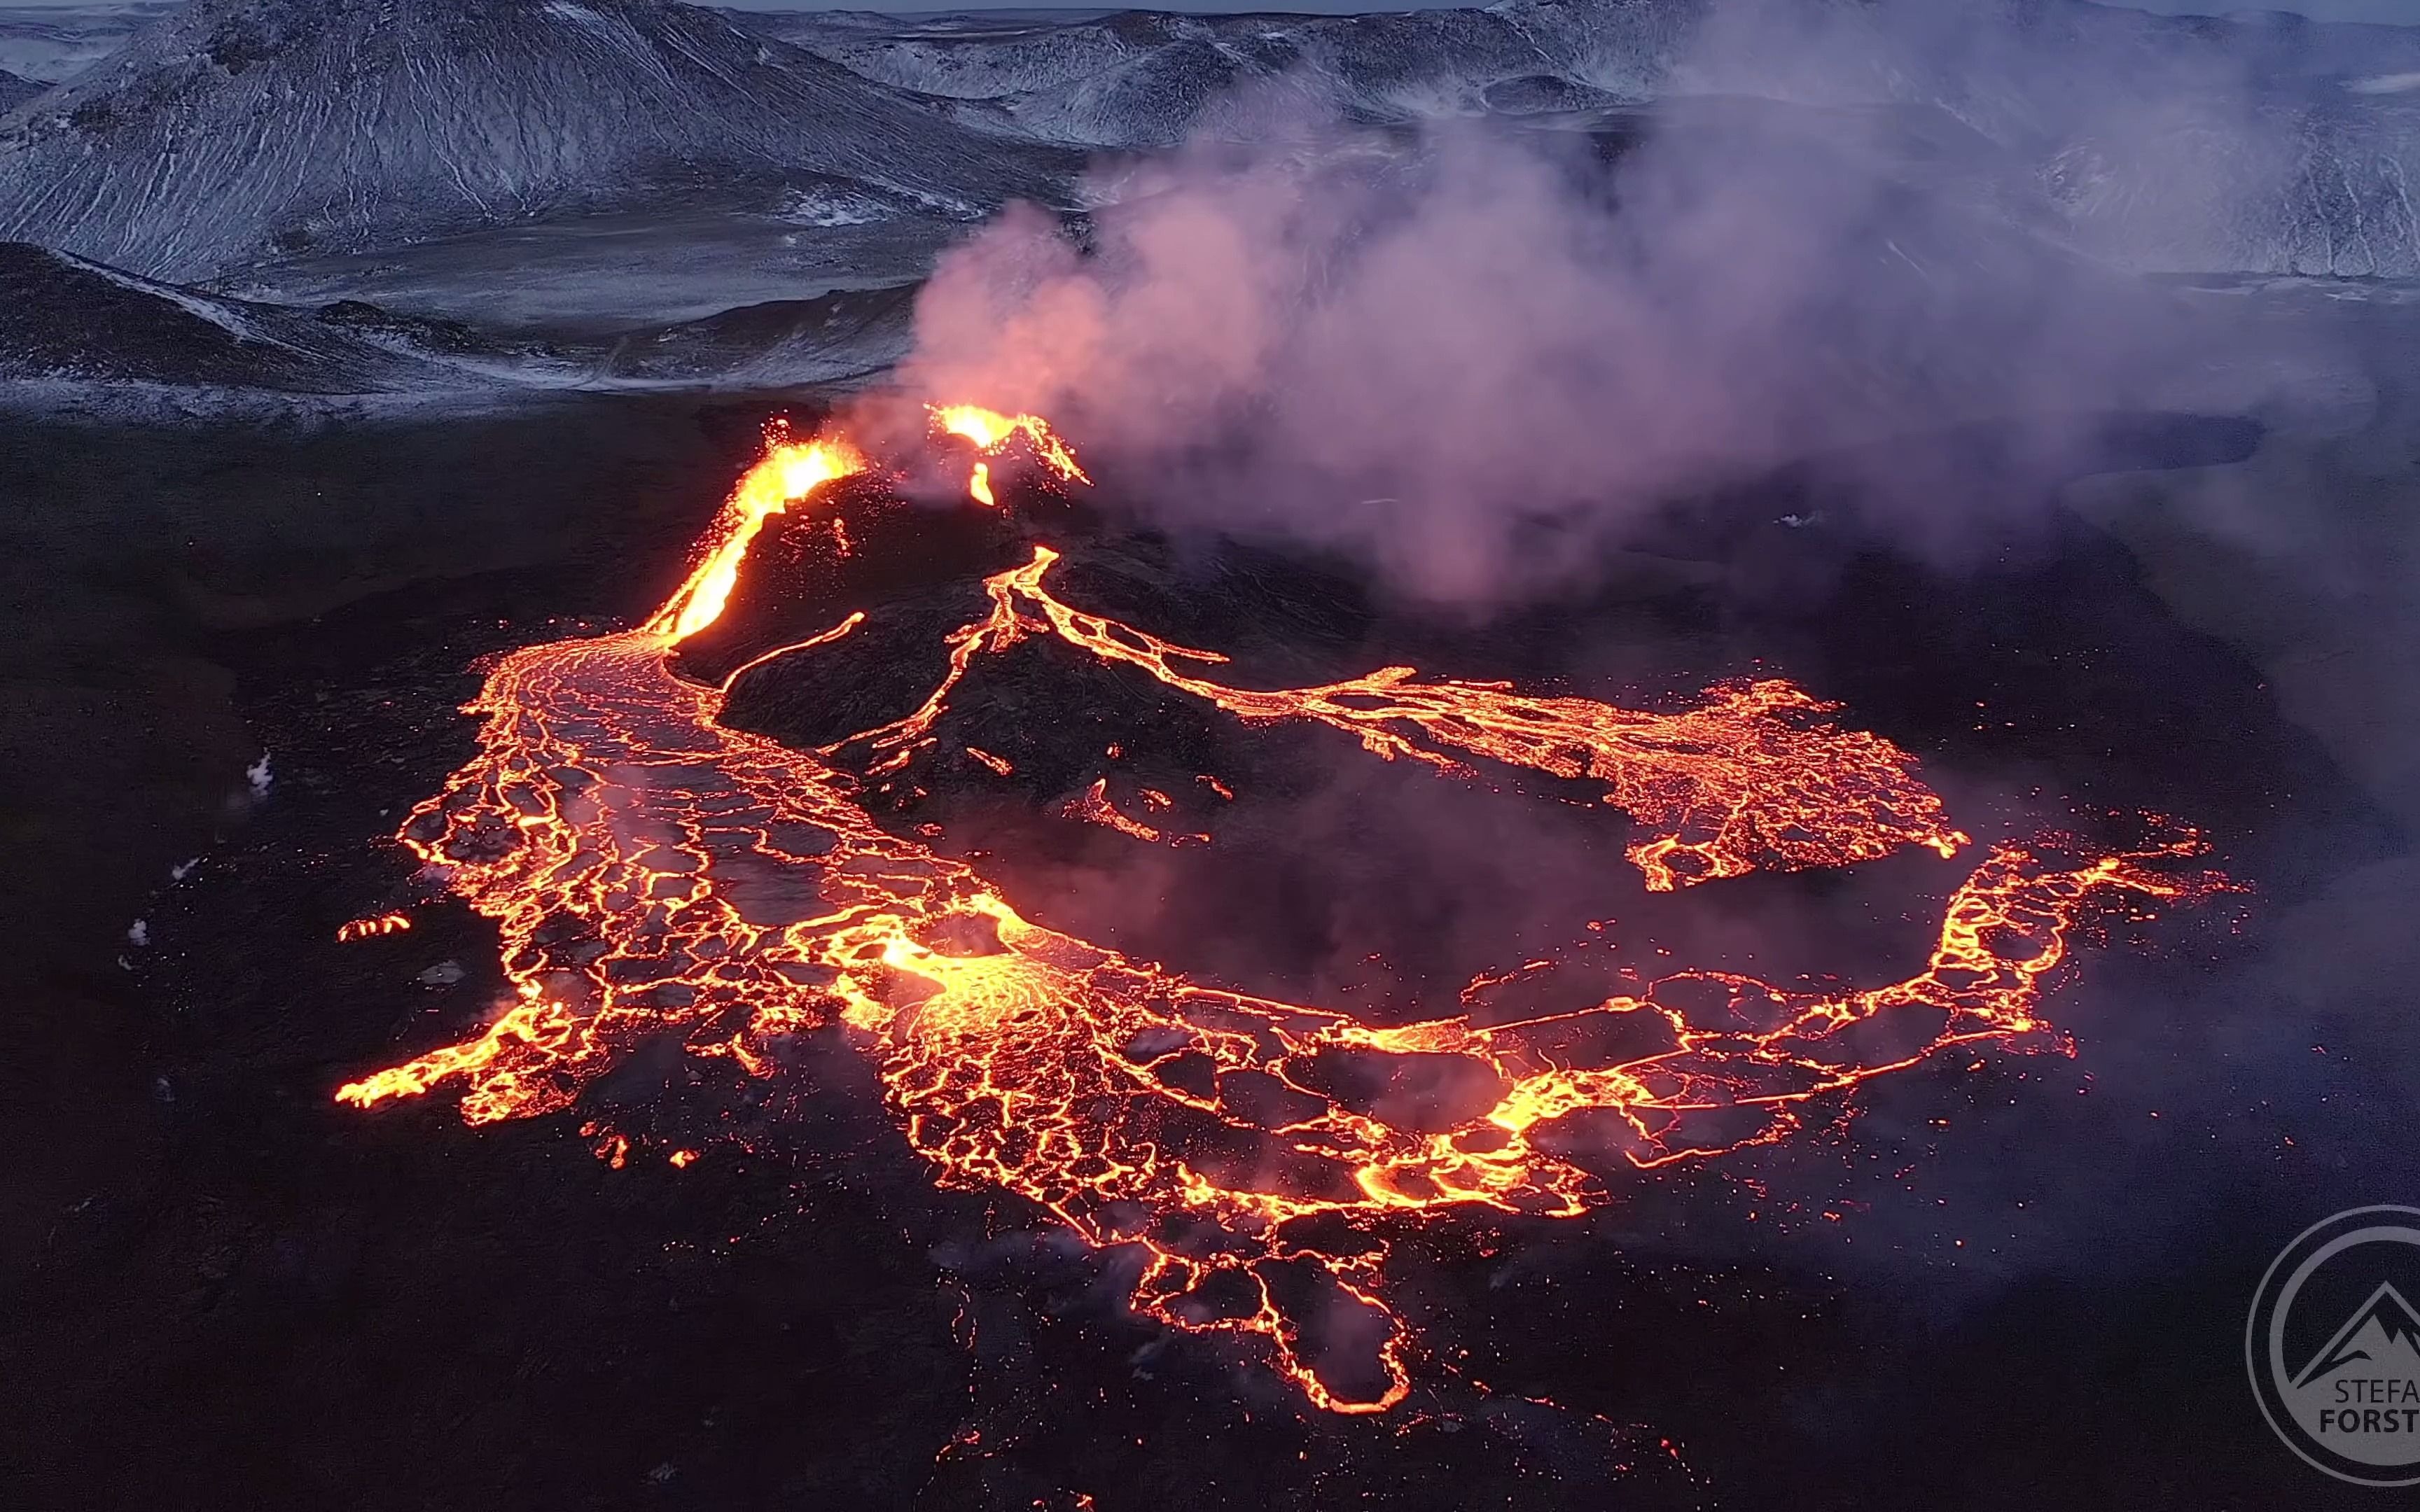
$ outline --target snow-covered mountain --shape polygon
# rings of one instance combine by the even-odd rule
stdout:
[[[1937,110],[2009,154],[2078,248],[2137,270],[2420,276],[2420,219],[2406,190],[2420,158],[2420,27],[2319,25],[2274,15],[2219,20],[2156,16],[2068,0],[1983,0],[1926,26],[1922,6],[1772,0],[1754,26],[1729,25],[1709,0],[1507,0],[1487,9],[1343,16],[1023,12],[952,17],[716,12],[666,0],[194,0],[0,130],[0,231],[173,281],[223,277],[269,264],[392,250],[492,228],[634,212],[666,223],[712,214],[767,226],[799,203],[868,206],[914,227],[884,278],[908,277],[960,224],[1017,195],[1059,198],[1083,150],[1152,147],[1304,113],[1374,125],[1482,115],[1562,130],[1636,132],[1641,107],[1698,96],[1756,96],[1821,111],[1876,106]],[[753,247],[720,260],[761,265],[749,298],[850,286],[845,274]],[[868,235],[823,226],[836,244]]]
[[[123,0],[116,4],[22,7],[0,7],[0,69],[43,85],[64,81],[98,60],[116,52],[132,33],[176,11],[183,0]]]
[[[2420,221],[2407,186],[2420,177],[2420,26],[2320,24],[2273,12],[2221,19],[2164,16],[2071,0],[1978,0],[1964,6],[1872,5],[1854,0],[1776,0],[1708,39],[1709,0],[1507,0],[1487,9],[1359,16],[998,15],[906,18],[861,12],[756,13],[743,23],[890,85],[963,100],[964,119],[996,131],[1094,147],[1157,146],[1233,127],[1230,105],[1246,87],[1362,122],[1408,122],[1441,116],[1554,117],[1695,96],[1748,95],[1820,109],[1883,106],[1936,109],[2022,159],[2079,247],[2132,269],[2400,277],[2420,275]]]
[[[1021,12],[905,18],[864,12],[733,13],[742,23],[841,62],[873,80],[985,105],[997,126],[1050,139],[1110,147],[1161,146],[1219,124],[1219,109],[1245,87],[1288,95],[1357,121],[1411,121],[1443,116],[1523,113],[1531,99],[1637,103],[1653,97],[1703,11],[1699,0],[1595,1],[1575,6],[1515,1],[1494,8],[1346,16]]]
[[[287,255],[392,245],[549,214],[613,209],[769,211],[801,192],[844,192],[968,220],[1012,194],[1049,195],[1067,155],[1033,145],[971,136],[937,105],[775,40],[741,32],[718,13],[664,0],[198,0],[0,129],[0,236],[28,239],[156,277],[188,282]]]
[[[6,115],[19,104],[42,92],[48,85],[0,69],[0,115]]]

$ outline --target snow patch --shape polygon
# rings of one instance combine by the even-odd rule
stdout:
[[[790,193],[776,212],[777,218],[788,224],[822,228],[865,224],[893,217],[897,209],[872,196],[848,190],[821,188]]]

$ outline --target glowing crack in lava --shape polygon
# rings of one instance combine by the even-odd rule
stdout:
[[[2121,854],[2055,862],[2013,846],[1992,849],[1951,897],[1930,961],[1907,980],[1865,989],[1792,990],[1730,973],[1686,970],[1567,1011],[1523,1013],[1506,1003],[1548,963],[1472,983],[1456,1016],[1390,1027],[1218,988],[1029,922],[970,865],[876,825],[854,779],[823,759],[718,723],[726,693],[676,676],[670,653],[719,613],[763,519],[865,462],[845,444],[776,440],[710,528],[690,578],[639,630],[522,648],[494,665],[476,702],[479,753],[411,814],[398,837],[496,926],[514,1002],[484,1033],[342,1087],[338,1099],[364,1107],[456,1084],[473,1124],[561,1111],[642,1044],[673,1034],[691,1052],[769,1075],[781,1036],[836,1027],[875,1064],[890,1115],[947,1186],[1006,1189],[1044,1208],[1090,1246],[1139,1248],[1134,1307],[1174,1329],[1259,1336],[1275,1366],[1323,1408],[1380,1412],[1407,1394],[1410,1337],[1384,1297],[1389,1235],[1461,1209],[1571,1217],[1606,1196],[1600,1180],[1559,1151],[1558,1132],[1579,1126],[1640,1169],[1771,1142],[1842,1115],[1856,1086],[1956,1045],[2056,1046],[2037,1004],[2090,902],[2187,898],[2211,883],[2159,870],[2199,848],[2188,835]],[[1046,553],[992,581],[993,617],[953,637],[953,679],[988,640],[1047,627],[1252,719],[1300,717],[1347,727],[1379,754],[1447,762],[1413,739],[1598,778],[1668,833],[1709,804],[1781,859],[1838,864],[1912,841],[1953,848],[1934,803],[1886,744],[1781,723],[1776,715],[1819,707],[1785,684],[1750,684],[1668,723],[1574,700],[1526,700],[1498,686],[1420,682],[1402,668],[1333,688],[1251,694],[1196,680],[1170,664],[1213,660],[1067,609],[1042,591]],[[1452,1106],[1405,1117],[1379,1091],[1393,1070],[1453,1071]],[[1761,817],[1750,787],[1845,805],[1840,812]],[[1715,835],[1687,842],[1721,875],[1748,864]],[[866,738],[913,742],[947,687],[909,722]],[[855,616],[777,655],[800,655],[848,637]]]
[[[1439,747],[1561,777],[1606,782],[1602,801],[1634,817],[1640,834],[1626,852],[1654,891],[1746,872],[1759,867],[1835,867],[1877,858],[1904,844],[1921,844],[1948,858],[1969,839],[1947,825],[1939,798],[1914,777],[1908,755],[1871,733],[1840,731],[1814,717],[1836,709],[1781,679],[1717,685],[1699,706],[1672,716],[1624,710],[1584,699],[1527,697],[1499,683],[1423,682],[1412,667],[1389,666],[1350,681],[1309,688],[1254,691],[1181,671],[1175,664],[1218,665],[1224,656],[1177,645],[1115,622],[1072,609],[1050,593],[1044,579],[1060,554],[1038,545],[1029,563],[986,579],[990,616],[953,634],[947,677],[922,707],[903,719],[822,748],[830,755],[864,743],[878,755],[870,771],[886,776],[938,742],[931,730],[977,655],[1004,651],[1031,634],[1048,633],[1102,659],[1141,669],[1167,686],[1208,701],[1252,725],[1309,719],[1350,733],[1380,758],[1417,760],[1446,775],[1476,775]],[[1159,838],[1108,817],[1105,793],[1076,801],[1082,816],[1148,840]]]

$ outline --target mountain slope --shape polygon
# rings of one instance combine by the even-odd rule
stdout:
[[[42,92],[47,86],[39,83],[0,69],[0,115],[5,115],[23,101]]]
[[[300,393],[345,394],[494,385],[499,379],[465,364],[484,354],[466,333],[433,324],[395,319],[367,305],[335,304],[315,312],[226,299],[141,278],[73,256],[23,244],[0,243],[0,382],[46,379],[240,388]]]
[[[772,387],[830,381],[876,371],[896,363],[908,347],[914,298],[912,285],[860,291],[843,291],[813,300],[771,301],[738,307],[704,319],[622,334],[612,343],[597,363],[598,381]]]
[[[184,0],[122,0],[118,4],[0,6],[0,69],[45,85],[72,77],[94,62],[116,51],[136,31],[176,11]]]
[[[1352,118],[1396,121],[1486,112],[1489,89],[1530,79],[1573,85],[1591,100],[1643,100],[1668,69],[1673,50],[1699,18],[1699,0],[1654,0],[1648,4],[1557,8],[1545,23],[1510,7],[1347,16],[1253,15],[1206,16],[1132,12],[1068,19],[1047,12],[907,18],[845,12],[739,15],[741,24],[810,49],[879,83],[989,105],[999,126],[1052,140],[1121,147],[1168,145],[1218,120],[1218,108],[1240,87],[1280,92]]]
[[[189,281],[305,249],[344,251],[389,245],[551,213],[613,208],[763,209],[802,191],[845,186],[970,219],[1012,194],[1047,194],[1065,158],[1042,148],[974,138],[928,103],[778,42],[742,33],[717,13],[660,0],[196,0],[189,8],[135,38],[117,56],[60,89],[42,111],[0,129],[0,237],[28,239],[157,277]]]

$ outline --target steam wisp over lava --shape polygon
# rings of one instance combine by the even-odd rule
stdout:
[[[1254,691],[1216,680],[1222,658],[1071,607],[1051,591],[1052,548],[985,580],[988,612],[947,636],[948,671],[918,710],[816,750],[797,750],[720,722],[728,690],[678,676],[674,650],[721,617],[765,521],[873,465],[846,441],[776,435],[709,528],[684,584],[637,630],[528,646],[498,661],[470,711],[482,717],[478,753],[407,819],[397,837],[497,928],[513,1002],[484,1033],[349,1083],[336,1096],[363,1108],[454,1085],[471,1124],[561,1112],[644,1042],[675,1034],[689,1052],[770,1076],[782,1037],[837,1027],[876,1068],[890,1117],[946,1185],[1016,1193],[1094,1247],[1140,1246],[1135,1308],[1174,1329],[1253,1335],[1313,1403],[1338,1412],[1382,1412],[1411,1391],[1414,1341],[1386,1298],[1389,1236],[1467,1210],[1571,1218],[1611,1194],[1545,1135],[1563,1119],[1593,1119],[1639,1170],[1775,1142],[1845,1116],[1857,1087],[1953,1047],[2063,1048],[2040,1011],[2046,982],[2096,907],[2191,899],[2215,883],[2173,868],[2201,846],[2182,830],[2112,855],[1993,845],[1952,894],[1923,969],[1873,988],[1792,988],[1725,971],[1683,970],[1564,1011],[1526,1011],[1513,1000],[1556,966],[1544,960],[1472,981],[1453,1015],[1382,1028],[1335,1010],[1233,992],[1032,922],[974,866],[880,826],[837,754],[861,747],[877,773],[902,769],[939,743],[933,726],[975,661],[1035,637],[1135,671],[1255,726],[1303,720],[1352,733],[1369,753],[1466,779],[1470,757],[1594,782],[1637,825],[1628,855],[1652,888],[1671,889],[1769,868],[1842,867],[1917,845],[1950,858],[1968,843],[1897,746],[1825,722],[1832,708],[1783,680],[1721,685],[1681,714],[1653,714],[1389,668],[1326,687]],[[1447,1116],[1406,1126],[1323,1074],[1342,1061],[1396,1064],[1452,1057],[1474,1090]],[[934,427],[977,445],[970,493],[988,505],[991,462],[1016,440],[1048,474],[1083,481],[1072,449],[1036,417],[937,409]],[[863,618],[853,611],[819,635],[756,658],[813,655],[845,641]]]

